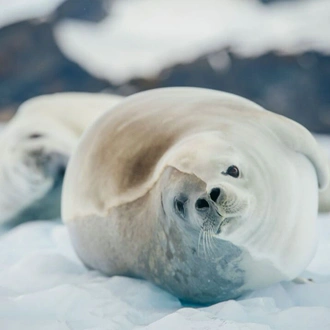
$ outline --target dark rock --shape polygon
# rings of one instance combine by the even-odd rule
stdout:
[[[254,101],[272,111],[282,114],[299,122],[314,132],[325,133],[330,133],[330,57],[322,54],[311,52],[300,55],[285,56],[271,53],[255,58],[241,58],[226,51],[228,65],[216,70],[211,67],[209,56],[203,57],[190,64],[179,65],[163,73],[163,79],[155,80],[135,80],[130,83],[144,89],[172,86],[191,86],[211,88],[225,91],[240,95]],[[223,50],[212,55],[212,58],[225,55]]]
[[[86,20],[94,22],[97,22],[106,17],[108,14],[105,2],[104,0],[67,0],[56,9],[53,20],[57,21],[64,18],[77,19]]]
[[[97,91],[108,86],[108,83],[95,78],[90,75],[76,64],[66,59],[57,46],[54,39],[51,24],[46,22],[37,24],[36,25],[30,22],[22,22],[4,28],[0,30],[0,42],[1,46],[0,53],[0,108],[16,105],[34,96],[42,94],[64,91]]]
[[[99,0],[70,0],[63,3],[53,15],[41,20],[35,20],[25,21],[13,24],[0,29],[0,111],[11,109],[16,109],[19,104],[32,97],[42,94],[66,91],[85,91],[96,92],[109,86],[108,82],[96,78],[92,76],[76,64],[67,59],[60,51],[55,41],[53,34],[53,27],[56,22],[63,18],[72,17],[97,21],[105,17],[106,13],[103,7],[103,1]]]

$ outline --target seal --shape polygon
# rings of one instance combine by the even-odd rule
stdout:
[[[152,90],[129,97],[96,121],[84,136],[69,162],[62,197],[62,217],[68,228],[73,245],[79,257],[88,267],[99,270],[107,275],[126,275],[148,280],[187,302],[208,304],[238,297],[247,291],[267,286],[280,281],[293,279],[307,266],[314,254],[317,239],[316,222],[318,203],[318,190],[328,185],[329,173],[326,159],[314,138],[305,128],[291,120],[268,111],[248,100],[231,94],[206,89],[177,87]]]
[[[120,101],[121,97],[113,95],[85,93],[57,93],[57,94],[38,96],[23,103],[14,117],[5,127],[0,136],[0,149],[1,153],[0,170],[0,223],[5,223],[11,226],[28,220],[47,219],[60,217],[60,200],[63,177],[69,157],[76,146],[81,135],[89,125],[102,113]]]

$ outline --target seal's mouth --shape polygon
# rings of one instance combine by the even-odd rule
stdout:
[[[214,188],[209,195],[204,194],[197,199],[195,203],[195,211],[198,217],[201,221],[201,229],[205,231],[210,231],[214,234],[218,234],[221,232],[221,228],[225,218],[221,212],[221,207],[220,209],[219,201],[220,189],[214,192]]]
[[[221,228],[222,220],[219,224],[218,228],[216,229],[215,234],[218,235],[221,233]]]
[[[220,235],[223,227],[230,222],[230,218],[229,217],[225,217],[219,216],[221,217],[220,222],[217,229],[215,231],[215,235]]]
[[[211,259],[215,260],[221,256],[221,249],[219,243],[219,238],[220,240],[224,237],[219,236],[231,221],[236,219],[238,214],[232,214],[220,213],[222,208],[215,204],[210,203],[211,206],[208,211],[205,212],[200,228],[198,237],[197,250],[199,256],[206,259]]]
[[[209,215],[204,218],[203,217],[203,222],[201,226],[201,230],[208,231],[209,231],[214,235],[219,235],[221,232],[223,225],[228,222],[225,217],[224,217],[216,210],[214,213],[216,214],[212,214],[213,212],[211,211]]]

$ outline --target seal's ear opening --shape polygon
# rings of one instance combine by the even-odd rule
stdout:
[[[301,125],[289,119],[279,115],[268,113],[267,116],[263,117],[266,126],[288,147],[305,155],[312,163],[316,171],[318,179],[318,185],[321,190],[325,189],[329,185],[330,171],[327,156],[323,150],[309,131]],[[272,115],[271,120],[268,114]]]

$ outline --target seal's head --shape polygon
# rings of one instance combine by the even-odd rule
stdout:
[[[249,162],[241,151],[222,139],[221,134],[214,132],[206,134],[199,134],[186,140],[179,146],[181,156],[177,168],[171,167],[171,179],[167,179],[162,196],[162,202],[167,214],[172,218],[188,223],[202,234],[199,239],[205,239],[204,235],[211,236],[219,236],[221,232],[230,232],[235,226],[239,226],[242,218],[246,218],[250,216],[255,206],[259,180],[247,180],[247,176],[244,172]],[[202,240],[198,247],[202,244],[204,251],[208,248]],[[165,171],[164,175],[169,175]]]
[[[198,133],[180,141],[161,162],[169,164],[161,174],[160,187],[161,200],[158,207],[163,210],[164,217],[159,217],[165,233],[177,233],[167,237],[168,246],[173,246],[173,251],[186,251],[175,259],[169,257],[165,262],[175,268],[180,263],[180,270],[188,274],[186,263],[192,269],[195,262],[199,259],[199,265],[194,271],[205,286],[205,279],[209,279],[212,284],[207,289],[203,288],[194,299],[201,301],[212,292],[217,292],[224,299],[237,296],[245,290],[259,288],[280,281],[294,278],[308,265],[314,253],[316,240],[316,225],[311,219],[316,217],[317,207],[317,158],[310,156],[313,162],[307,159],[308,151],[302,153],[285,146],[285,141],[279,139],[273,131],[249,124],[241,127],[241,132],[235,131]],[[188,289],[172,280],[172,288],[164,286],[184,299],[190,300]],[[216,275],[224,279],[223,283],[214,280]],[[322,174],[327,175],[325,166],[324,171],[319,174],[319,181]],[[198,283],[191,279],[191,284],[197,287]],[[221,295],[218,290],[219,285],[224,290]],[[228,271],[229,264],[234,270]],[[259,141],[255,145],[252,141]]]
[[[205,257],[213,257],[212,248],[218,240],[228,241],[253,255],[256,260],[268,260],[277,269],[281,269],[283,278],[291,278],[308,264],[315,248],[316,226],[309,218],[315,218],[317,210],[317,181],[321,187],[327,180],[327,166],[322,160],[322,153],[316,149],[310,149],[305,145],[301,145],[302,149],[298,152],[298,145],[292,148],[295,139],[299,140],[312,141],[311,137],[302,135],[305,131],[293,123],[281,118],[281,129],[268,130],[270,126],[278,119],[271,116],[260,118],[255,122],[246,122],[240,126],[237,118],[236,123],[240,130],[227,128],[219,132],[213,131],[194,134],[180,141],[166,156],[164,162],[177,170],[171,175],[172,179],[166,179],[163,189],[162,202],[167,215],[185,227],[189,224],[195,231],[194,241],[198,252]],[[291,133],[288,129],[292,129],[289,147],[284,132]],[[259,125],[264,119],[268,126]],[[302,248],[301,239],[305,242]],[[305,209],[300,208],[305,204]]]

